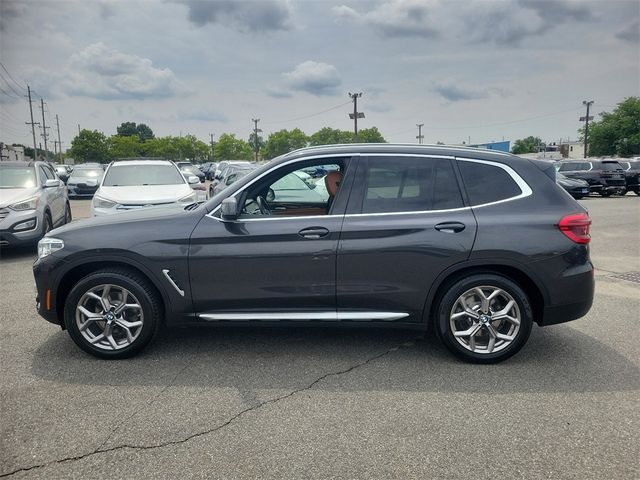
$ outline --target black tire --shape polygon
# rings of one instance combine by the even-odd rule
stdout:
[[[634,189],[634,193],[639,196],[640,196],[640,189],[636,189],[635,191]]]
[[[64,310],[64,319],[66,328],[73,341],[83,350],[97,357],[105,359],[122,359],[134,356],[147,346],[155,336],[160,328],[162,316],[162,307],[158,294],[150,282],[139,274],[126,269],[112,268],[97,271],[86,276],[76,283],[67,297]],[[105,350],[92,345],[88,340],[84,338],[75,320],[76,309],[81,298],[88,290],[102,284],[109,284],[125,288],[135,296],[141,307],[144,318],[141,332],[131,344],[118,350]]]
[[[67,224],[71,222],[72,220],[72,213],[71,208],[69,202],[66,202],[65,215],[65,222],[63,223]]]
[[[41,238],[45,236],[53,227],[51,216],[48,212],[46,212],[43,219],[44,224],[43,227],[42,236]]]
[[[612,193],[611,191],[603,191],[599,193],[601,194],[600,195],[604,197],[609,197],[613,194]]]
[[[436,310],[435,324],[438,335],[446,347],[459,358],[472,363],[487,364],[501,362],[515,354],[523,347],[529,337],[533,323],[533,313],[528,297],[521,287],[507,277],[491,273],[479,273],[460,279],[451,285],[441,297]],[[498,288],[506,292],[515,300],[521,316],[519,329],[511,343],[501,350],[491,353],[476,353],[466,348],[456,340],[450,326],[450,316],[459,297],[469,290],[481,286],[489,286]]]
[[[574,199],[579,200],[583,198],[583,195],[575,194],[573,196]]]

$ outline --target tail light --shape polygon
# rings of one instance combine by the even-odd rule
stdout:
[[[581,244],[588,244],[591,239],[589,232],[591,223],[592,223],[587,213],[579,213],[577,214],[572,214],[565,216],[559,221],[558,226],[561,232],[571,240],[576,243]]]

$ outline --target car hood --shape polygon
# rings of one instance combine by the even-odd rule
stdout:
[[[558,178],[557,181],[559,185],[567,187],[585,187],[589,186],[588,182],[584,180],[573,178],[568,177],[564,178]]]
[[[5,207],[24,200],[33,196],[37,193],[39,189],[34,187],[35,188],[14,188],[0,189],[0,207]]]
[[[101,197],[122,204],[156,204],[173,202],[192,193],[191,187],[186,184],[180,184],[176,185],[159,185],[137,186],[101,186],[95,194]]]

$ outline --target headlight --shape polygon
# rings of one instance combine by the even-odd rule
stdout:
[[[39,201],[39,197],[33,197],[9,206],[12,210],[18,211],[35,210],[37,207]]]
[[[197,196],[195,191],[188,195],[183,197],[178,200],[179,203],[184,203],[188,204],[196,202],[196,200]]]
[[[116,204],[116,202],[97,196],[94,196],[93,200],[93,204],[95,208],[101,208],[106,209],[113,208]]]
[[[43,258],[47,256],[56,251],[60,250],[64,248],[64,244],[63,240],[51,237],[43,237],[38,243],[38,257]]]

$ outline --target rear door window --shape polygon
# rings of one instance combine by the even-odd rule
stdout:
[[[370,157],[368,161],[368,168],[362,206],[361,213],[383,213],[424,211],[459,208],[463,206],[462,198],[451,161],[447,159],[441,159],[401,157]]]
[[[482,163],[461,160],[458,162],[468,196],[472,206],[485,204],[499,201],[515,197],[521,194],[522,191],[510,174],[504,169],[498,166]]]

